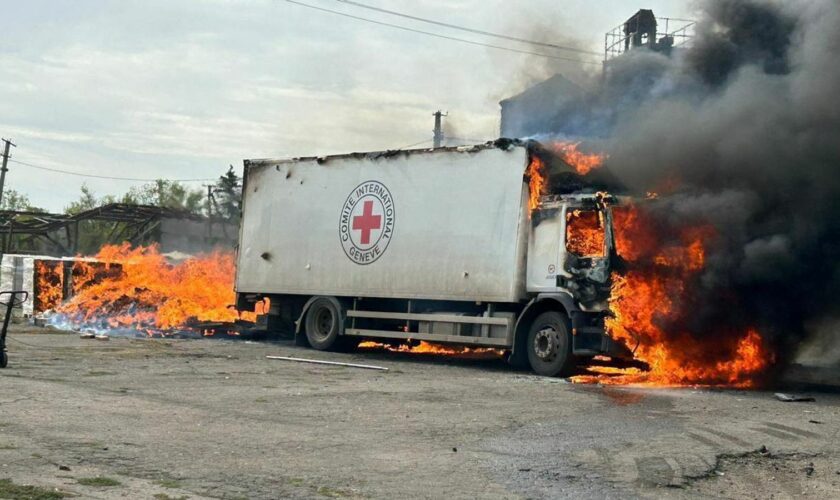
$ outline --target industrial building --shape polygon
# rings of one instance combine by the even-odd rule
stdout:
[[[636,50],[648,50],[669,56],[693,38],[694,21],[674,18],[657,18],[652,10],[642,9],[620,25],[605,34],[601,89],[589,92],[559,73],[517,94],[501,101],[500,136],[512,138],[534,137],[543,134],[560,135],[568,137],[587,137],[604,135],[609,127],[609,112],[599,106],[599,92],[617,86],[629,86],[629,82],[610,80],[613,67],[628,52]]]

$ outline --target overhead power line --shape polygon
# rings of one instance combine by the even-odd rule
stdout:
[[[509,52],[531,55],[557,60],[561,60],[585,64],[602,65],[602,63],[597,61],[590,61],[523,50],[478,42],[470,40],[440,34],[416,29],[353,15],[293,0],[283,0],[289,3],[315,10],[321,11],[348,18],[401,30],[434,37],[467,44],[486,47]]]
[[[349,0],[336,0],[336,1],[361,8],[384,13],[417,21],[449,28],[492,37],[509,40],[532,45],[573,52],[584,54],[601,56],[601,53],[567,46],[533,40],[471,28],[443,22],[385,9]]]
[[[82,177],[114,180],[129,181],[152,182],[159,180],[164,180],[172,182],[197,182],[214,181],[218,179],[214,178],[201,178],[179,179],[140,178],[127,177],[109,176],[84,173],[41,166],[13,159],[9,159],[8,161],[32,168],[58,173]]]
[[[413,147],[433,141],[432,139],[427,139],[425,140],[411,144],[400,147],[397,149],[400,150],[407,149]]]

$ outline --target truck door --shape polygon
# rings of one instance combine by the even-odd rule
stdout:
[[[584,309],[593,310],[606,309],[610,291],[611,282],[610,278],[611,264],[615,253],[611,210],[601,195],[573,200],[564,206],[564,224],[560,258],[564,275],[563,284],[558,279],[558,285],[570,290]]]
[[[527,263],[527,291],[532,292],[556,292],[556,282],[558,274],[559,257],[561,253],[562,214],[561,205],[554,204],[552,205],[545,205],[534,211],[532,215]]]

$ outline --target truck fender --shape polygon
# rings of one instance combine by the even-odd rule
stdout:
[[[537,314],[546,310],[555,310],[559,309],[570,316],[572,312],[579,309],[571,295],[567,293],[546,293],[540,294],[529,302],[517,319],[514,329],[514,339],[511,350],[511,355],[515,355],[517,347],[525,336],[522,331]]]
[[[311,296],[304,305],[302,309],[301,314],[295,322],[295,333],[296,335],[300,333],[303,321],[310,306],[314,301],[320,298],[323,298],[333,302],[337,309],[337,310],[342,312],[342,323],[345,319],[344,314],[345,309],[342,305],[335,297],[327,296]]]

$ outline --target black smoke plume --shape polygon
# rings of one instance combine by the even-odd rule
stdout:
[[[684,298],[679,330],[707,338],[755,327],[773,344],[780,366],[790,359],[813,325],[839,324],[840,312],[840,28],[840,1],[814,0],[793,2],[749,0],[708,0],[699,4],[697,33],[692,45],[667,56],[639,48],[616,60],[596,91],[545,120],[543,133],[582,136],[599,143],[610,155],[608,167],[627,185],[641,193],[677,186],[649,206],[663,228],[677,228],[692,223],[713,225],[719,235],[708,242],[707,265]],[[840,341],[835,330],[834,345]]]

